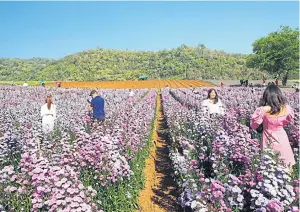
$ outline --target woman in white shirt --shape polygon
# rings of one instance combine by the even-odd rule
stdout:
[[[45,104],[41,107],[41,111],[42,123],[43,130],[45,133],[50,132],[52,132],[54,127],[54,121],[56,118],[56,107],[53,103],[52,100],[52,96],[50,95],[48,95],[46,99],[46,104]]]
[[[209,115],[214,114],[218,114],[223,115],[225,114],[225,110],[223,105],[221,101],[218,97],[218,95],[215,89],[210,89],[208,92],[208,97],[202,103],[202,111],[209,114]]]
[[[135,94],[134,93],[130,88],[129,90],[129,97],[134,97]]]

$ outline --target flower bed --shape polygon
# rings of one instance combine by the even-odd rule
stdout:
[[[298,211],[299,197],[299,188],[295,186],[300,178],[297,174],[290,176],[288,169],[282,165],[274,152],[267,150],[263,153],[263,157],[260,157],[259,141],[252,130],[241,122],[241,120],[248,120],[257,103],[254,99],[259,97],[259,93],[263,90],[257,90],[256,96],[249,98],[244,98],[253,95],[250,89],[241,92],[233,88],[218,91],[227,108],[225,117],[214,117],[210,118],[201,112],[201,101],[207,96],[207,89],[197,89],[195,94],[189,89],[176,90],[172,89],[170,93],[166,90],[163,91],[163,105],[173,143],[170,156],[173,162],[177,180],[182,190],[180,202],[183,207],[198,211]],[[298,107],[296,97],[291,93],[289,97],[290,105],[294,108]],[[295,129],[299,120],[298,115],[290,129]],[[299,140],[296,136],[292,141],[295,146],[299,146]],[[246,104],[239,104],[243,99],[247,99]],[[298,152],[295,152],[295,157],[298,157]]]
[[[143,184],[143,168],[148,152],[156,102],[156,90],[135,90],[135,96],[132,100],[128,100],[128,90],[102,90],[106,104],[106,111],[107,119],[103,126],[90,127],[89,118],[86,114],[88,90],[80,89],[65,89],[9,87],[0,87],[1,127],[0,143],[1,147],[0,200],[0,210],[31,211],[130,211],[137,208],[136,197]],[[58,111],[56,127],[54,134],[44,135],[41,131],[41,125],[39,115],[39,110],[45,96],[50,91],[54,97],[54,102],[57,106]]]

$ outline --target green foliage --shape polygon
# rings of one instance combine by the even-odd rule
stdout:
[[[17,81],[20,80],[28,80],[26,81],[35,80],[41,80],[36,78],[36,74],[44,69],[47,65],[51,64],[54,60],[39,58],[35,58],[27,60],[15,59],[10,59],[0,58],[0,81],[11,80]]]
[[[30,60],[10,59],[0,59],[0,70],[1,76],[0,80],[38,80],[45,79],[43,80],[86,81],[90,81],[101,80],[105,81],[116,80],[130,80],[137,79],[141,76],[145,75],[152,79],[238,79],[242,78],[246,79],[262,79],[263,73],[257,69],[246,68],[246,55],[238,54],[227,54],[223,51],[210,50],[203,45],[199,45],[196,47],[190,47],[183,45],[174,49],[154,52],[144,51],[124,51],[104,49],[97,49],[81,52],[67,56],[59,60],[34,59]]]
[[[253,54],[247,57],[247,64],[249,67],[258,68],[262,70],[265,70],[271,74],[278,75],[282,77],[283,83],[286,83],[288,77],[298,78],[299,60],[299,29],[292,29],[287,26],[282,26],[278,31],[270,33],[268,36],[260,38],[253,43]]]
[[[27,81],[28,85],[31,86],[40,86],[40,81]],[[5,85],[11,85],[12,81],[0,81],[0,84]],[[14,85],[23,85],[25,81],[14,81]],[[54,83],[54,81],[45,81],[45,84],[48,85]]]

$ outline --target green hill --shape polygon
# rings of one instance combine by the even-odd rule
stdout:
[[[1,80],[58,80],[90,81],[97,80],[127,80],[136,79],[142,75],[147,75],[151,79],[222,79],[247,79],[262,79],[263,72],[256,69],[251,69],[246,67],[246,55],[238,54],[229,54],[222,51],[211,50],[202,45],[195,47],[190,47],[183,45],[178,48],[153,52],[147,51],[126,51],[103,49],[95,49],[70,55],[58,60],[51,60],[39,58],[34,58],[29,60],[13,59],[0,59],[0,66]]]
[[[13,81],[22,80],[40,80],[36,78],[36,76],[41,73],[44,68],[49,64],[55,60],[39,58],[34,58],[26,60],[18,59],[13,58],[13,59],[0,58],[0,79],[1,81],[10,80],[15,80]]]

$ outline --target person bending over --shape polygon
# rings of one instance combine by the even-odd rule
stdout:
[[[93,114],[92,119],[94,123],[96,122],[101,123],[99,122],[103,123],[105,119],[105,113],[104,108],[105,102],[103,98],[99,96],[96,90],[92,90],[90,94],[90,95],[92,98],[91,102],[90,103],[89,110],[93,112]]]

